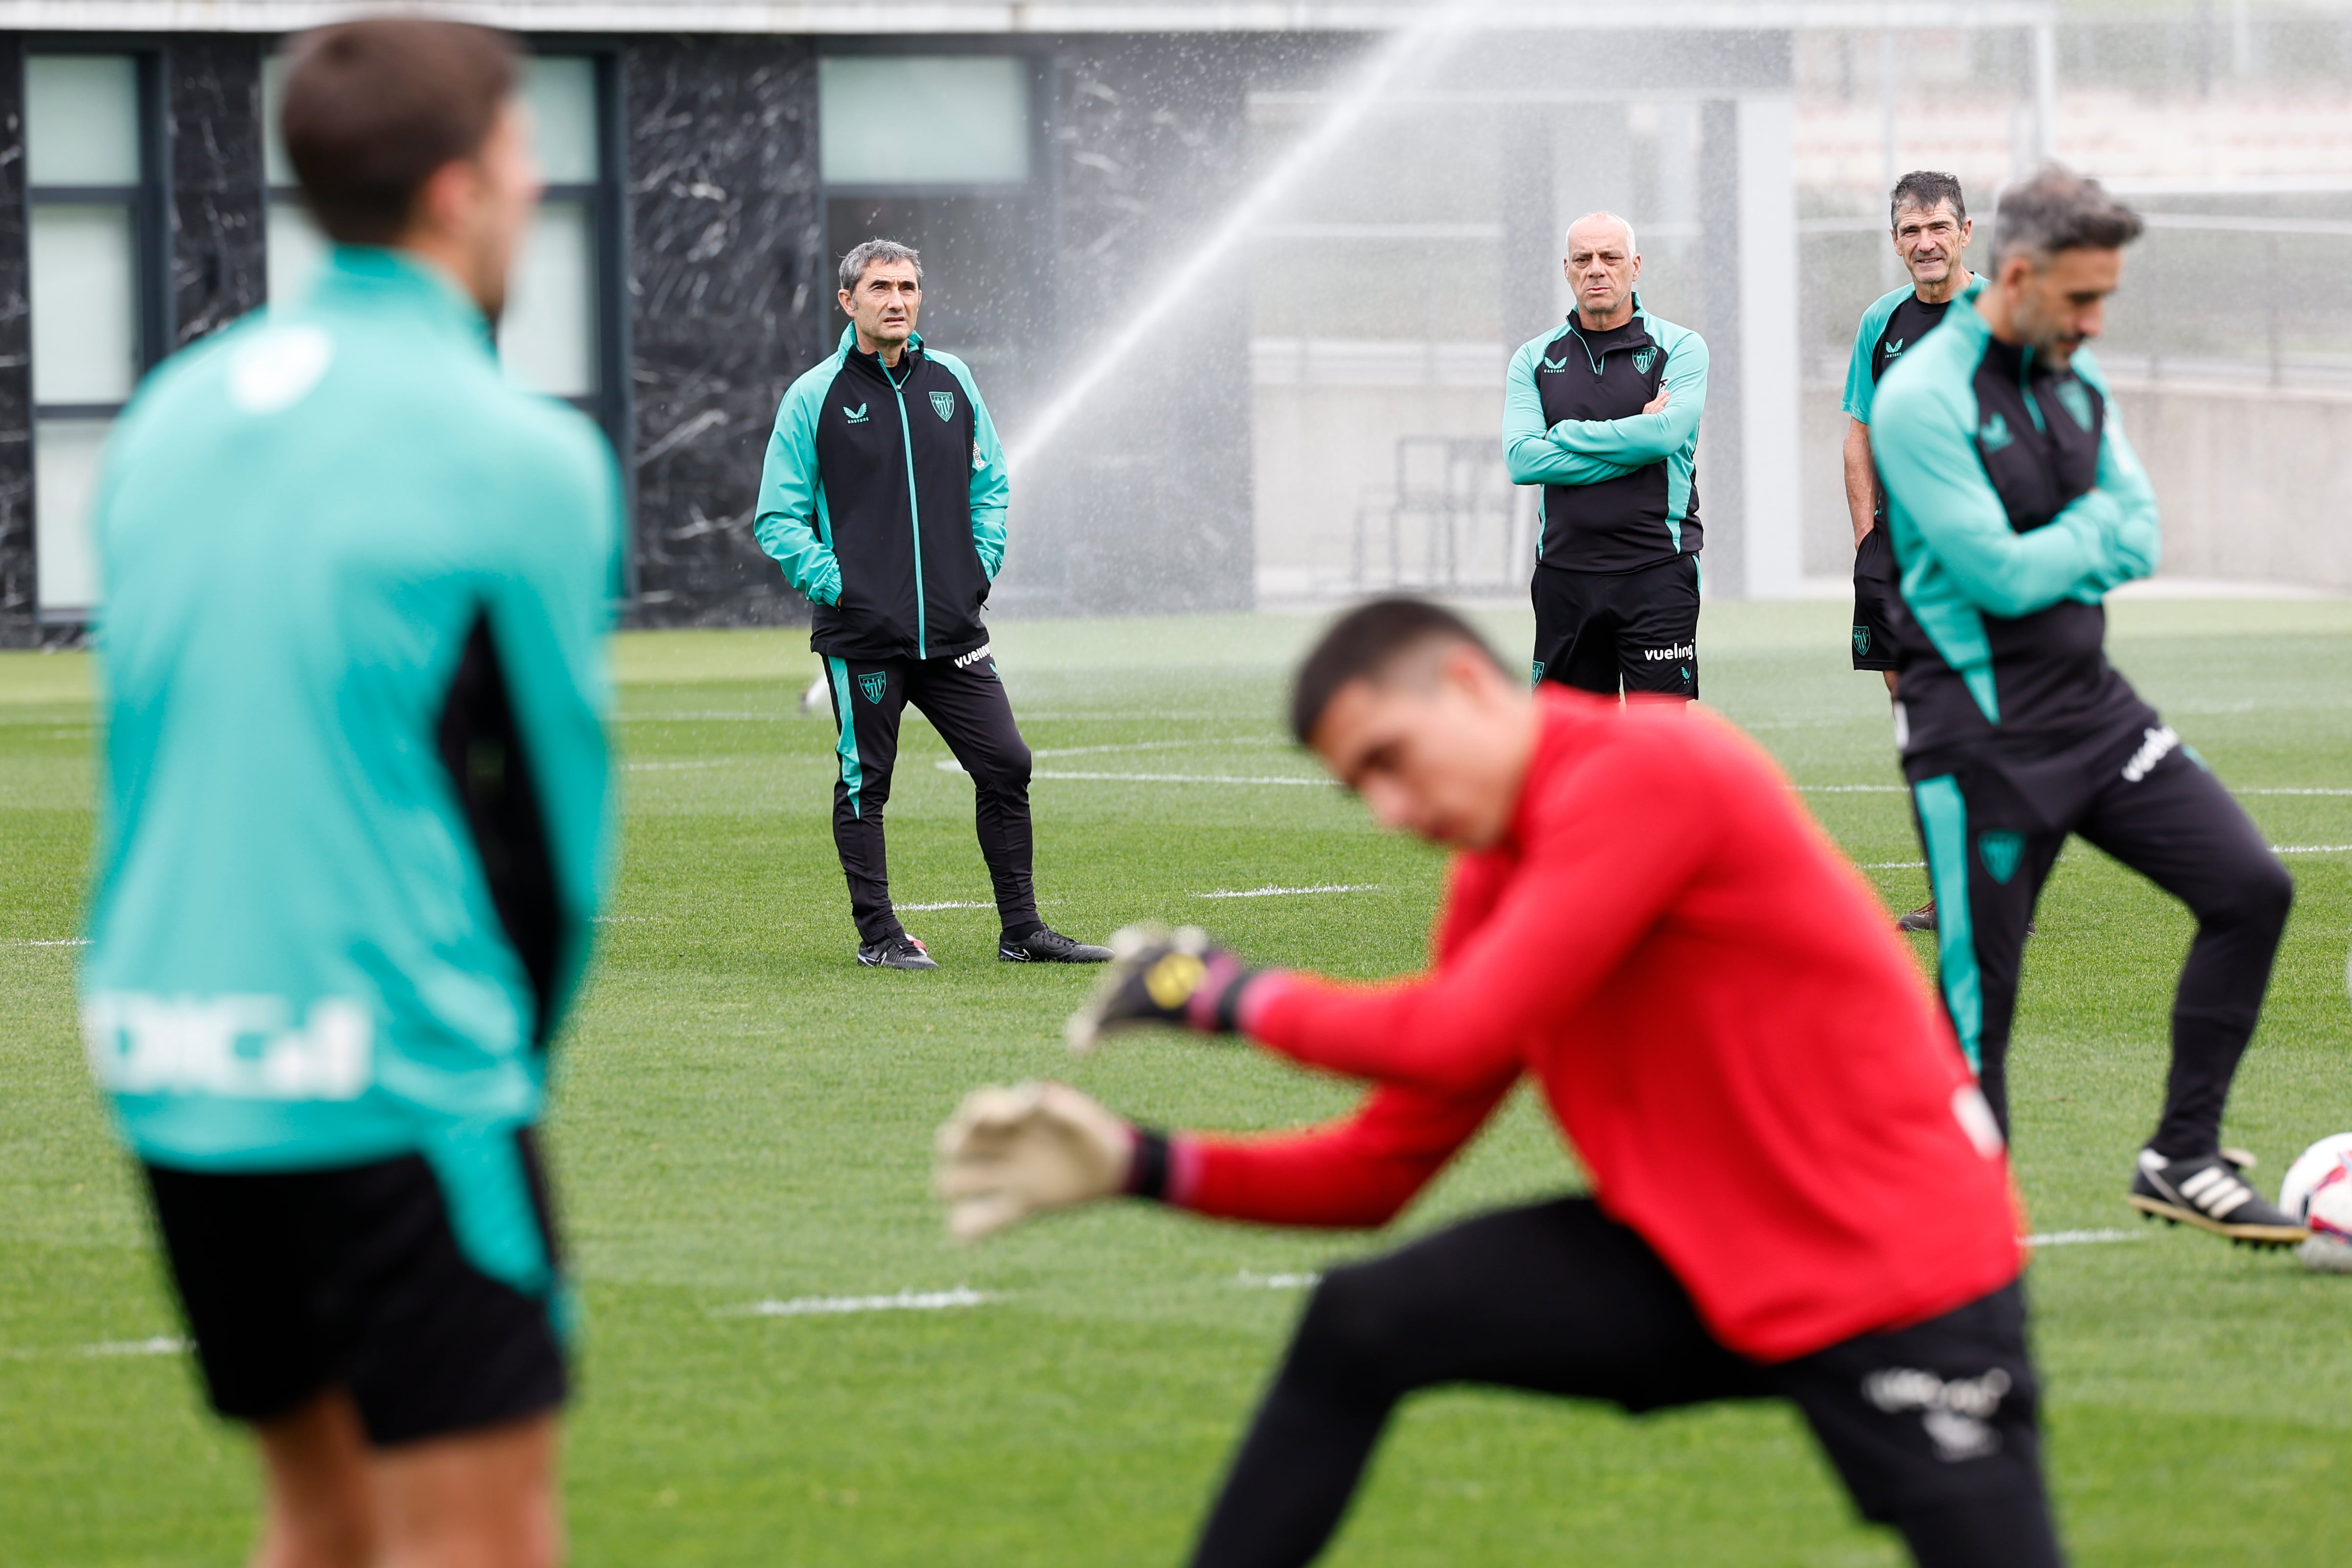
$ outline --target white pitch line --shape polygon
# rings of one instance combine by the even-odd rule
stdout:
[[[1235,1289],[1288,1290],[1307,1289],[1318,1284],[1322,1277],[1319,1272],[1308,1271],[1258,1275],[1245,1269],[1238,1271],[1231,1282]]]
[[[1905,861],[1886,862],[1857,862],[1860,869],[1923,869],[1927,863],[1923,861]]]
[[[75,938],[71,939],[29,939],[23,940],[16,945],[37,947],[77,946],[89,946],[89,939]]]
[[[80,1354],[89,1356],[134,1356],[173,1354],[178,1354],[187,1349],[187,1341],[175,1336],[158,1335],[140,1340],[97,1343],[80,1347]]]
[[[47,1355],[72,1354],[90,1357],[151,1356],[179,1354],[189,1348],[188,1342],[177,1336],[157,1335],[142,1340],[101,1342],[71,1348],[37,1349],[16,1347],[0,1349],[0,1360],[16,1361],[32,1360]]]
[[[1263,785],[1326,788],[1334,787],[1334,781],[1327,778],[1297,776],[1230,776],[1035,769],[1031,776],[1033,779],[1097,781],[1154,782],[1193,784]],[[936,762],[934,766],[942,772],[961,773],[965,770],[951,758]]]
[[[733,758],[710,758],[707,759],[646,761],[632,761],[625,764],[626,769],[632,771],[697,769],[725,766]]]
[[[2231,793],[2242,796],[2320,797],[2352,797],[2352,789],[2314,788],[2232,788]],[[1848,784],[1844,785],[1794,785],[1801,793],[1909,793],[1907,786]]]
[[[2337,853],[2352,852],[2352,844],[2336,845],[2271,845],[2273,852],[2283,854],[2309,854]]]
[[[673,722],[777,721],[786,716],[781,713],[729,711],[689,711],[686,712],[647,712],[617,715],[619,723],[652,722],[661,723]]]
[[[2064,1245],[2136,1242],[2147,1239],[2145,1233],[2114,1229],[2076,1229],[2033,1235],[2020,1239],[2023,1245],[2035,1248]]]
[[[992,903],[984,901],[941,901],[912,904],[898,904],[894,907],[899,911],[913,912],[989,909],[996,907]]]
[[[1032,756],[1037,758],[1065,757],[1094,754],[1174,750],[1204,750],[1232,747],[1257,747],[1276,746],[1284,743],[1271,737],[1234,737],[1205,740],[1177,740],[1032,748]]]
[[[1066,780],[1154,782],[1200,784],[1255,785],[1326,788],[1334,786],[1329,779],[1292,776],[1231,776],[1045,770],[1036,770],[1032,774],[1033,779]]]
[[[713,1316],[792,1317],[808,1315],[835,1315],[889,1311],[936,1311],[973,1307],[997,1298],[961,1285],[950,1290],[926,1292],[905,1290],[891,1295],[836,1297],[804,1297],[787,1300],[768,1300],[714,1311]]]
[[[1234,776],[1038,769],[1031,777],[1037,779],[1304,787],[1334,787],[1335,781],[1326,778],[1290,776]],[[1167,749],[1274,743],[1244,740],[1230,740],[1219,742],[1142,743],[1122,746],[1041,749],[1032,752],[1035,757],[1124,750]],[[1790,788],[1801,793],[1851,794],[1909,794],[1908,786],[1856,784],[1792,784]],[[2352,789],[2237,789],[2232,793],[2247,796],[2304,796],[2352,797]],[[2292,853],[2343,852],[2347,846],[2278,846],[2278,852]],[[964,771],[953,758],[934,764],[942,772]]]
[[[1250,890],[1227,890],[1196,893],[1192,896],[1201,899],[1231,899],[1351,893],[1379,890],[1379,884],[1318,884],[1289,887],[1270,885]]]

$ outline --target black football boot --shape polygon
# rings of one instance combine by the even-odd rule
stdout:
[[[2240,1175],[2243,1163],[2222,1153],[2168,1161],[2150,1149],[2142,1149],[2128,1196],[2129,1203],[2149,1218],[2162,1218],[2169,1224],[2186,1223],[2255,1247],[2284,1247],[2305,1241],[2306,1228],[2265,1201]]]
[[[1042,925],[1020,937],[1000,936],[999,959],[1003,962],[1092,964],[1108,962],[1113,956],[1109,947],[1082,943]]]
[[[923,943],[902,932],[876,942],[862,944],[857,950],[857,960],[862,966],[908,970],[931,970],[939,967],[938,962],[930,957]]]

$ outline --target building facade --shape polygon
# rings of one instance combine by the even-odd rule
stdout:
[[[549,192],[499,335],[510,374],[584,411],[613,440],[631,487],[625,619],[640,626],[783,623],[806,616],[750,532],[761,457],[781,392],[836,340],[834,258],[876,233],[915,244],[927,257],[926,338],[971,361],[1017,463],[1013,539],[998,606],[1048,613],[1245,608],[1260,584],[1254,422],[1256,251],[1220,259],[1090,391],[1046,451],[1024,452],[1023,426],[1246,193],[1287,101],[1307,104],[1415,7],[1129,4],[583,5],[512,0],[457,9],[520,36]],[[270,130],[284,37],[345,8],[268,0],[0,0],[0,643],[71,641],[102,601],[85,522],[104,436],[144,371],[179,347],[301,287],[322,252]],[[1540,50],[1496,35],[1415,90],[1514,113],[1615,102],[1664,87],[1689,112],[1686,238],[1709,258],[1690,306],[1716,356],[1706,439],[1711,579],[1733,591],[1772,591],[1797,572],[1795,266],[1789,79],[1800,6],[1663,6],[1634,33],[1570,35],[1565,8],[1524,7]],[[1508,342],[1556,319],[1557,233],[1580,186],[1547,130],[1489,230],[1505,275],[1500,334]],[[1563,79],[1562,59],[1599,52],[1612,68]]]

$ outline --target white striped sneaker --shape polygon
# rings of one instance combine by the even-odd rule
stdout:
[[[2161,1218],[2171,1224],[2187,1223],[2242,1243],[2261,1247],[2292,1246],[2306,1239],[2307,1230],[2268,1203],[2240,1176],[2240,1165],[2222,1154],[2169,1161],[2149,1149],[2141,1150],[2127,1201],[2149,1218]]]

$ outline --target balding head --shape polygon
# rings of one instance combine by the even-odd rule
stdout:
[[[1568,230],[1564,267],[1581,326],[1588,330],[1605,330],[1624,325],[1632,318],[1633,287],[1640,275],[1640,258],[1631,224],[1614,213],[1594,212],[1579,218]]]
[[[1638,243],[1630,222],[1613,212],[1600,210],[1585,214],[1570,225],[1567,231],[1564,256],[1573,256],[1580,237],[1588,246],[1609,246],[1611,241],[1628,256],[1638,256]]]

